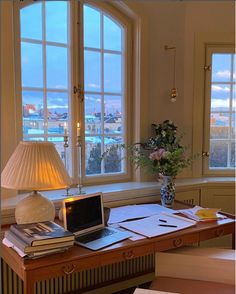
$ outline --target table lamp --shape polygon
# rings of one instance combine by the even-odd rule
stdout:
[[[17,223],[21,224],[54,220],[55,214],[55,208],[53,203],[48,199],[36,191],[60,189],[68,187],[71,183],[71,180],[57,151],[53,143],[36,141],[24,142],[20,142],[7,163],[1,174],[1,186],[8,189],[25,190],[29,190],[33,191],[32,193],[18,203],[15,210],[15,218]]]

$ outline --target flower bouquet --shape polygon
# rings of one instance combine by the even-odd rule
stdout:
[[[136,143],[128,148],[131,154],[131,159],[135,166],[143,168],[149,173],[159,176],[170,176],[175,177],[183,169],[191,164],[192,158],[186,156],[186,148],[180,144],[182,137],[177,135],[177,128],[172,121],[166,119],[163,123],[156,125],[157,124],[152,124],[156,135],[150,138],[146,142],[142,143]]]
[[[186,156],[186,147],[181,145],[182,136],[177,135],[177,128],[172,121],[166,120],[162,123],[157,125],[152,123],[155,133],[156,134],[143,143],[136,143],[129,147],[130,157],[133,164],[137,167],[141,167],[147,172],[154,175],[163,180],[163,183],[160,191],[161,195],[162,204],[171,207],[175,196],[175,185],[173,180],[183,169],[191,164],[192,158]]]

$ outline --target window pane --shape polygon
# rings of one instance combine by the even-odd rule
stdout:
[[[233,113],[232,116],[232,124],[231,135],[234,140],[235,138],[235,126],[236,128],[235,121],[235,113]]]
[[[47,1],[45,2],[46,8],[46,40],[54,42],[67,43],[67,5],[66,1]]]
[[[235,142],[232,142],[231,145],[231,156],[230,167],[236,168],[235,167]]]
[[[48,92],[47,95],[48,116],[49,121],[50,120],[57,121],[63,120],[63,121],[68,119],[68,95],[67,93],[55,92]]]
[[[104,98],[104,132],[107,133],[113,133],[111,134],[117,133],[121,133],[122,131],[122,97],[120,96],[108,96],[107,94]]]
[[[223,81],[224,82],[228,82],[230,81],[231,63],[231,54],[213,54],[212,59],[212,81],[215,82],[219,82]]]
[[[22,104],[23,122],[23,136],[26,135],[32,135],[43,134],[44,132],[44,109],[43,98],[43,94],[42,92],[30,91],[23,91],[22,94],[23,106]]]
[[[64,89],[68,87],[68,76],[67,61],[67,48],[65,48],[54,46],[46,46],[47,62],[46,64],[47,68],[47,86],[48,88],[59,89]]]
[[[99,95],[92,95],[86,94],[85,97],[85,133],[88,134],[97,134],[101,133],[101,96]]]
[[[26,138],[28,137],[24,138],[24,141],[44,141],[44,138],[42,137],[33,137],[29,138],[31,137]]]
[[[21,42],[21,70],[22,86],[25,87],[43,87],[43,72],[42,51],[42,45],[29,43]]]
[[[214,138],[222,139],[224,138],[228,138],[229,134],[229,114],[225,113],[212,113],[211,116],[211,130],[210,128],[211,139]]]
[[[20,10],[20,22],[21,38],[28,38],[40,40],[42,39],[42,6],[41,2],[36,4],[30,5]]]
[[[105,150],[107,150],[108,149],[106,157],[104,159],[104,165],[105,173],[112,173],[121,172],[122,170],[122,165],[121,160],[122,156],[122,152],[120,148],[117,148],[117,145],[111,144],[115,141],[114,138],[109,137],[105,138],[108,144],[105,144]]]
[[[230,101],[230,87],[229,85],[217,84],[213,84],[211,90],[211,111],[220,111],[224,110],[229,111]]]
[[[55,146],[60,156],[64,163],[65,158],[64,143],[64,138],[62,137],[50,137],[49,136],[48,141],[54,143]]]
[[[85,140],[86,153],[85,158],[86,156],[86,175],[90,175],[101,174],[101,137],[86,137]]]
[[[48,129],[48,133],[51,134],[64,134],[64,123],[67,122],[68,118],[68,97],[67,93],[54,93],[48,92],[47,95],[47,105]]]
[[[100,25],[101,27],[100,20],[100,12],[88,6],[84,5],[84,46],[86,47],[99,48],[101,47],[100,42],[100,37],[101,39],[100,32]]]
[[[235,111],[236,97],[236,92],[235,88],[236,89],[234,84],[233,88],[233,92],[232,103],[232,110]]]
[[[104,16],[104,49],[121,51],[121,28],[113,21],[108,17]]]
[[[228,146],[224,141],[223,141],[211,141],[210,146],[210,155],[209,160],[210,168],[225,167],[227,167]]]
[[[121,76],[121,56],[116,54],[110,54],[106,53],[105,55],[104,53],[104,91],[109,92],[121,93],[122,89]]]
[[[93,52],[85,50],[84,55],[84,72],[85,90],[88,91],[101,91],[101,54],[96,52]]]

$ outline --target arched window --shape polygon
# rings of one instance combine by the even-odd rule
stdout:
[[[116,145],[124,142],[124,134],[125,130],[124,123],[124,84],[125,74],[124,67],[125,63],[124,56],[124,46],[125,39],[123,27],[116,21],[103,12],[88,5],[84,5],[84,79],[85,101],[84,117],[85,133],[85,149],[86,159],[85,163],[86,169],[86,175],[118,173],[123,172],[123,167],[120,160],[122,155],[116,150],[111,148],[112,145]],[[108,147],[110,151],[103,162],[99,160],[101,155]]]
[[[128,113],[130,79],[129,68],[132,63],[127,61],[130,33],[128,22],[124,16],[113,7],[103,3],[95,6],[89,3],[82,4],[78,1],[45,1],[27,4],[23,1],[18,9],[19,27],[19,53],[20,61],[18,75],[17,97],[21,100],[20,116],[22,121],[22,140],[44,140],[54,142],[61,157],[64,161],[68,170],[76,183],[82,179],[85,182],[114,180],[128,177],[127,165],[121,150],[111,147],[127,143]],[[78,141],[77,135],[80,135],[82,146],[81,150],[75,145]],[[65,147],[65,135],[68,136],[68,147]],[[107,155],[102,161],[102,154],[108,150]],[[76,128],[79,122],[81,129]]]

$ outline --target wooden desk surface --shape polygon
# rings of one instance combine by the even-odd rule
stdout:
[[[26,284],[25,293],[31,293],[33,283],[44,279],[48,279],[69,274],[76,271],[80,271],[109,264],[123,261],[156,252],[157,251],[162,251],[187,245],[229,234],[234,234],[235,230],[235,223],[234,216],[227,214],[228,218],[216,221],[204,223],[197,223],[196,226],[179,231],[152,238],[148,238],[136,241],[126,240],[97,251],[93,251],[79,246],[74,246],[65,252],[51,255],[36,259],[23,259],[12,249],[2,245],[2,257],[5,261],[19,276],[24,282]]]

